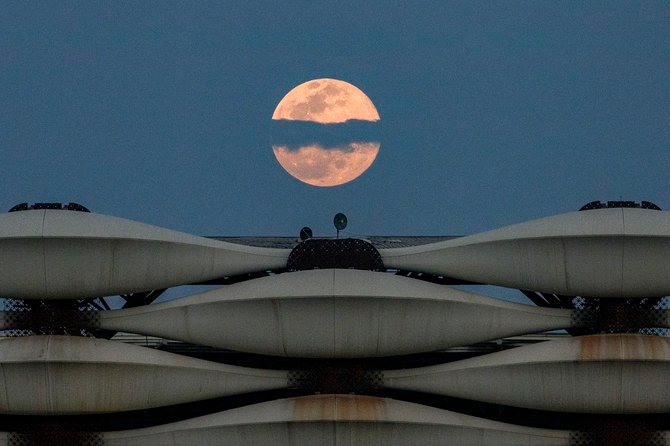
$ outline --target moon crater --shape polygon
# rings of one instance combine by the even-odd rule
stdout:
[[[378,153],[380,144],[375,142],[367,143],[354,143],[341,147],[325,148],[319,145],[303,146],[293,150],[285,146],[273,146],[274,155],[283,168],[292,176],[310,185],[323,187],[341,185],[356,179],[372,165]]]
[[[344,81],[324,78],[306,82],[294,88],[286,94],[277,106],[272,117],[276,125],[278,136],[273,135],[273,152],[280,165],[291,175],[301,181],[314,186],[335,186],[347,183],[357,178],[370,167],[376,158],[381,144],[373,134],[378,133],[380,117],[372,101],[358,88]]]

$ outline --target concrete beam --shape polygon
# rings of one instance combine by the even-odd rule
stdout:
[[[355,270],[328,269],[285,273],[225,286],[209,292],[158,304],[129,309],[99,312],[99,329],[151,335],[214,347],[278,356],[307,357],[378,357],[431,351],[511,336],[569,327],[572,323],[570,310],[543,308],[507,302],[393,274]]]
[[[432,244],[412,247],[380,250],[385,267],[443,275],[457,279],[521,289],[573,296],[608,297],[656,297],[670,294],[670,213],[644,209],[616,208],[569,213],[514,225],[483,233]]]
[[[55,210],[30,210],[0,215],[0,296],[27,299],[61,299],[94,297],[144,291],[216,279],[225,276],[281,268],[285,267],[290,250],[260,248],[233,244],[191,235],[119,218],[90,213]]]
[[[42,415],[105,413],[158,407],[256,391],[284,388],[289,384],[287,371],[260,370],[215,363],[151,349],[106,340],[71,336],[32,336],[0,339],[0,413]]]
[[[383,381],[386,387],[425,392],[498,404],[534,409],[565,412],[611,414],[637,414],[670,412],[670,337],[634,335],[592,335],[544,342],[446,364],[415,369],[385,371]]]
[[[317,395],[262,403],[170,424],[142,429],[103,433],[104,444],[108,446],[171,446],[191,444],[204,445],[217,445],[224,444],[232,446],[252,445],[293,446],[316,444],[323,446],[335,446],[345,444],[353,446],[402,446],[406,445],[439,446],[469,444],[481,446],[569,446],[571,432],[517,426],[483,419],[416,404],[382,398],[348,395]]]

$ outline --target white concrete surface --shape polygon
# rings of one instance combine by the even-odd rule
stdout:
[[[516,335],[569,327],[571,323],[570,310],[542,308],[512,303],[461,291],[445,286],[386,273],[354,270],[328,269],[285,273],[225,286],[202,294],[137,308],[99,312],[101,329],[144,334],[239,351],[280,356],[307,357],[375,357],[423,352]]]
[[[574,212],[531,221],[479,234],[428,245],[380,250],[385,267],[444,275],[459,279],[508,287],[574,296],[579,295],[595,297],[641,297],[664,296],[670,294],[670,213],[653,210],[619,208]]]
[[[56,210],[31,210],[0,214],[0,296],[29,299],[55,299],[92,297],[144,291],[209,280],[225,276],[284,267],[290,250],[260,248],[233,244],[191,235],[119,218],[90,213]]]
[[[255,391],[283,388],[288,385],[287,371],[259,370],[225,365],[146,348],[106,340],[71,336],[31,336],[0,339],[0,413],[43,415],[101,413],[151,408]]]
[[[175,423],[142,429],[104,433],[105,446],[170,446],[201,445],[254,446],[301,446],[308,445],[331,446],[439,446],[466,445],[489,446],[568,446],[571,432],[531,428],[501,423],[411,403],[382,398],[348,395],[320,395],[266,402]]]
[[[637,414],[670,412],[670,338],[658,336],[632,335],[592,335],[544,342],[460,361],[429,367],[384,372],[384,385],[391,388],[406,389],[519,407],[565,412],[615,414]]]

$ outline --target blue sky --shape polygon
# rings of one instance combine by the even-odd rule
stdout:
[[[534,218],[575,210],[588,201],[616,199],[650,200],[670,210],[670,81],[670,2],[385,2],[86,2],[3,2],[0,29],[0,210],[24,201],[77,201],[96,211],[202,235],[297,235],[301,226],[311,225],[316,235],[333,235],[332,216],[339,211],[348,214],[350,234],[468,234]],[[374,166],[354,182],[335,188],[316,188],[297,181],[283,171],[272,155],[270,136],[272,110],[287,91],[304,81],[322,77],[342,79],[359,87],[373,100],[381,116],[382,146]]]

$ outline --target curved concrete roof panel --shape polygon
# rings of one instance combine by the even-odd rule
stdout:
[[[129,309],[99,312],[99,328],[157,336],[221,348],[279,356],[308,357],[373,357],[425,352],[515,335],[568,327],[572,324],[570,310],[543,308],[506,302],[423,281],[386,273],[355,270],[329,269],[286,273],[260,278],[222,287],[212,291],[163,303]]]
[[[285,267],[290,250],[252,247],[204,238],[123,219],[96,214],[58,210],[31,210],[0,215],[0,296],[30,299],[83,298],[151,290],[215,279],[226,276]]]
[[[416,404],[384,398],[348,395],[315,395],[267,402],[165,425],[141,429],[104,433],[104,445],[162,445],[166,446],[187,444],[210,445],[226,444],[232,446],[250,445],[295,446],[311,444],[336,446],[345,443],[352,446],[448,445],[465,444],[508,446],[569,446],[570,432],[565,431],[531,428],[501,423]]]
[[[576,212],[531,221],[483,233],[428,245],[394,249],[379,250],[386,267],[437,274],[458,279],[522,289],[574,296],[579,295],[594,297],[648,297],[670,295],[670,213],[643,209],[616,208]]]
[[[283,388],[288,384],[287,372],[244,368],[195,359],[151,349],[106,340],[71,336],[32,336],[0,339],[0,413],[44,415],[102,413],[151,408],[255,391]]]
[[[667,391],[670,381],[670,338],[640,335],[594,335],[545,342],[437,366],[384,372],[384,385],[388,387],[427,392],[506,405],[543,410],[584,413],[627,414],[661,413],[670,411],[670,395]]]

